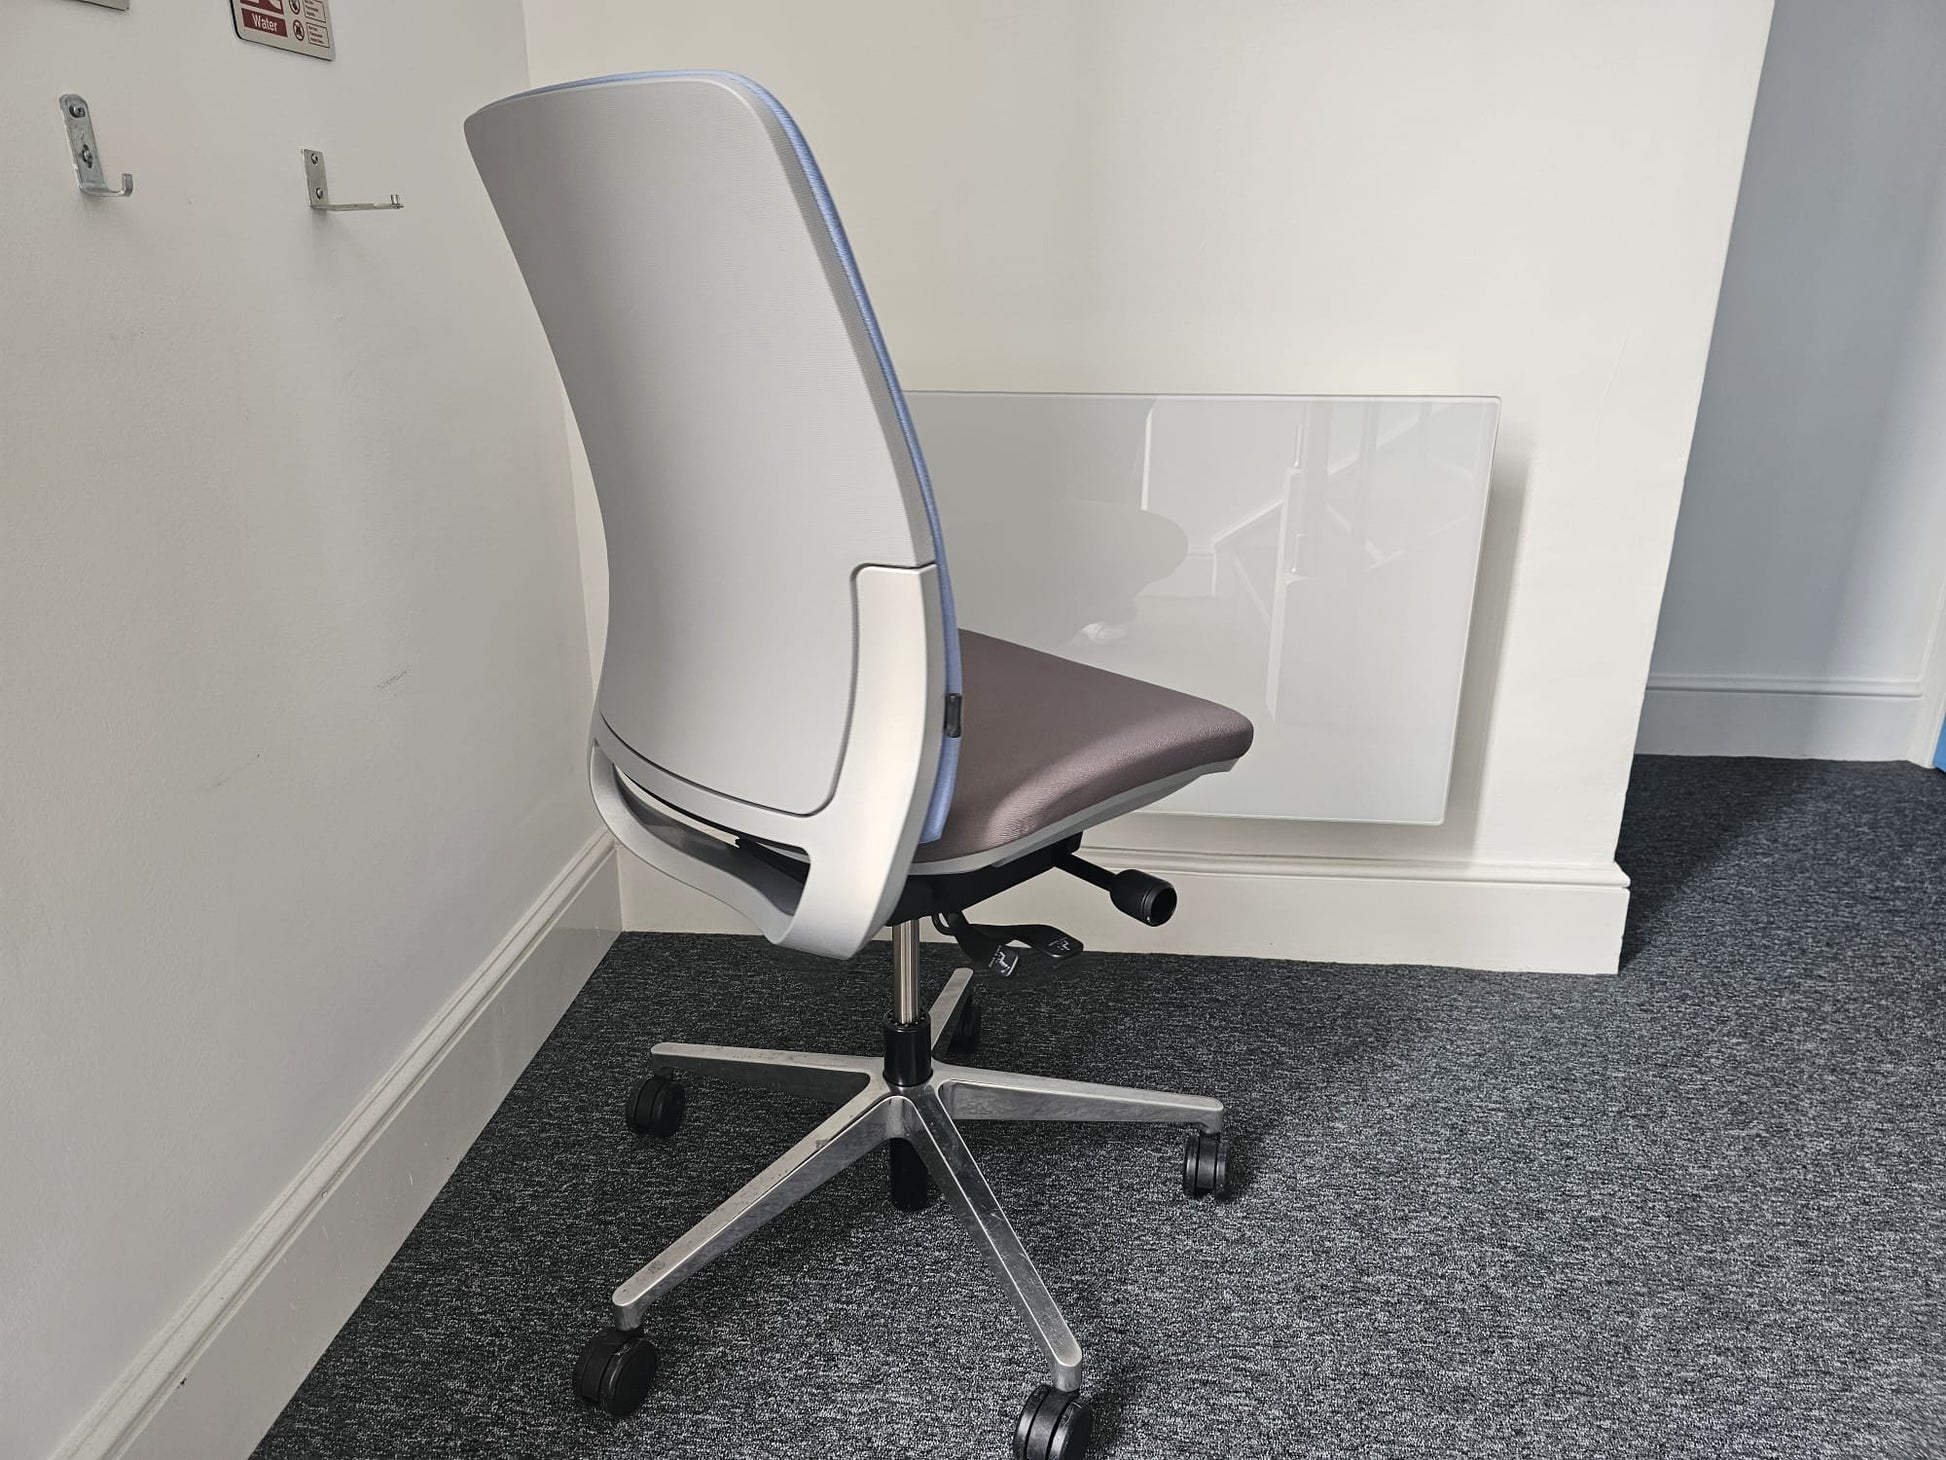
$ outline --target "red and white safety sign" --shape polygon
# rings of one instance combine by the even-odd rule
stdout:
[[[243,39],[327,60],[335,59],[335,40],[327,0],[230,0],[236,32]]]

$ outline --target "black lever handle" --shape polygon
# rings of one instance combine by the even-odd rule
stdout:
[[[1041,924],[1025,924],[995,927],[988,930],[1005,942],[1018,942],[1049,959],[1058,962],[1078,956],[1085,949],[1079,940],[1057,928]]]
[[[934,925],[940,932],[952,937],[964,953],[979,966],[1003,976],[1010,976],[1018,963],[1020,954],[1004,946],[1004,940],[992,937],[992,930],[972,923],[960,912],[944,912],[933,915]]]
[[[1150,874],[1132,869],[1115,873],[1086,861],[1070,852],[1054,864],[1061,869],[1107,891],[1114,906],[1123,913],[1150,926],[1159,926],[1169,921],[1176,909],[1178,896],[1171,884]]]
[[[933,922],[938,930],[952,937],[972,961],[1006,977],[1018,966],[1021,954],[1008,944],[1017,943],[1057,963],[1074,957],[1085,951],[1080,941],[1052,926],[1037,924],[989,926],[971,923],[960,911],[934,914]]]

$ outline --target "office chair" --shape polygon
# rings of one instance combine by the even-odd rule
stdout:
[[[1233,764],[1251,743],[1252,725],[1229,708],[959,628],[920,445],[833,204],[798,128],[767,91],[734,73],[668,72],[600,78],[527,92],[490,104],[466,121],[467,139],[550,342],[585,444],[607,536],[611,616],[588,757],[594,802],[620,844],[652,866],[729,904],[777,945],[844,960],[889,926],[895,975],[880,1057],[660,1042],[625,1109],[637,1133],[670,1136],[684,1116],[683,1072],[836,1101],[837,1110],[613,1293],[613,1326],[588,1341],[572,1371],[579,1395],[617,1417],[642,1403],[657,1365],[643,1322],[654,1302],[785,1208],[884,1144],[895,1204],[922,1207],[935,1183],[972,1229],[1051,1365],[1012,1433],[1017,1460],[1077,1460],[1093,1429],[1079,1346],[958,1131],[965,1120],[1151,1121],[1190,1125],[1182,1185],[1191,1197],[1224,1192],[1229,1156],[1222,1104],[1212,1099],[969,1068],[981,1017],[969,966],[954,972],[928,1012],[918,987],[920,920],[931,919],[981,967],[1010,973],[1024,950],[1057,961],[1081,951],[1077,941],[1046,925],[987,927],[966,919],[969,906],[1054,868],[1098,882],[1124,912],[1155,925],[1174,910],[1174,890],[1141,872],[1108,873],[1077,856],[1081,831]]]

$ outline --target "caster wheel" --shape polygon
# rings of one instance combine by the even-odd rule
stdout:
[[[583,1348],[574,1368],[573,1383],[579,1397],[617,1419],[633,1412],[645,1399],[657,1368],[658,1354],[653,1345],[638,1335],[611,1328],[596,1334]]]
[[[887,1143],[889,1175],[893,1205],[903,1211],[913,1212],[924,1210],[931,1202],[933,1195],[926,1166],[917,1149],[907,1140],[894,1138]]]
[[[658,1075],[641,1081],[631,1091],[626,1104],[626,1119],[631,1129],[638,1134],[666,1138],[673,1135],[682,1124],[686,1110],[686,1093],[681,1085],[669,1077]]]
[[[1183,1164],[1183,1190],[1185,1195],[1192,1198],[1212,1196],[1220,1199],[1227,1194],[1230,1139],[1226,1133],[1191,1132],[1186,1141]]]
[[[1014,1460],[1080,1460],[1086,1454],[1092,1435],[1093,1414],[1089,1401],[1078,1393],[1057,1390],[1046,1384],[1040,1384],[1030,1393],[1015,1428],[1012,1452]]]
[[[955,1027],[946,1044],[947,1053],[957,1057],[970,1056],[977,1050],[980,1038],[982,1007],[977,999],[969,994],[962,1004]]]

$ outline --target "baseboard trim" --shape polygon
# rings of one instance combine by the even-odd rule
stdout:
[[[1865,698],[1911,698],[1923,692],[1921,682],[1915,679],[1839,677],[1737,675],[1699,675],[1659,673],[1650,675],[1648,688],[1686,692],[1776,693]]]
[[[1066,876],[1041,877],[980,907],[993,921],[1053,921],[1098,949],[1265,957],[1315,962],[1430,965],[1502,971],[1613,974],[1618,967],[1629,882],[1619,867],[1360,860],[1118,850],[1090,845],[1088,856],[1114,868],[1137,866],[1175,882],[1182,897],[1178,913],[1163,928],[1149,929],[1116,913],[1100,892]],[[624,926],[632,930],[748,933],[750,928],[720,904],[624,857],[621,868]]]
[[[247,1456],[398,1248],[605,952],[622,925],[614,845],[605,832],[593,837],[280,1196],[55,1453],[54,1460],[213,1460]]]
[[[1653,675],[1645,696],[1636,749],[1645,754],[1730,755],[1873,761],[1907,759],[1924,701],[1924,686],[1917,681],[1844,679],[1838,680]]]

